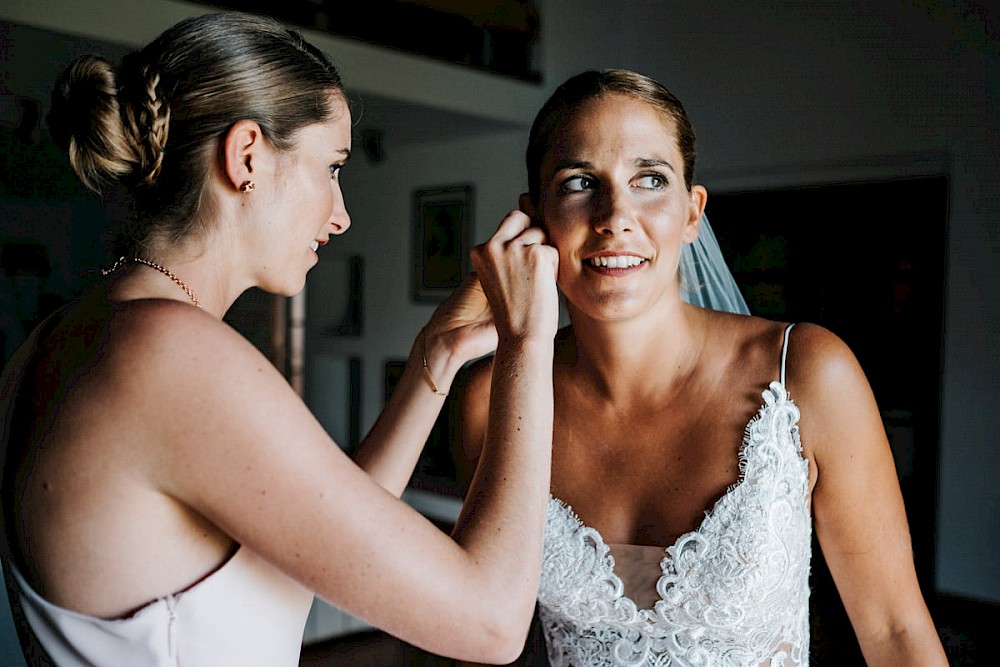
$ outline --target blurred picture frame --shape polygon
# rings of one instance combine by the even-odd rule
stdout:
[[[468,184],[416,189],[413,198],[413,246],[412,299],[416,302],[440,302],[460,284],[462,279],[470,270],[471,233],[474,210],[474,187]]]

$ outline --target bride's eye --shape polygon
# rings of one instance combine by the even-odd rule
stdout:
[[[593,179],[584,175],[576,175],[567,179],[562,182],[559,189],[561,193],[580,192],[593,188]]]
[[[667,185],[667,178],[660,174],[647,174],[638,178],[636,182],[636,187],[647,189],[659,189]]]

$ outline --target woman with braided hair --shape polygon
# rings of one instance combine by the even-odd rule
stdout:
[[[269,361],[221,320],[240,293],[253,286],[281,296],[299,293],[321,246],[350,227],[338,178],[351,153],[351,116],[338,72],[320,52],[276,21],[240,14],[215,14],[182,21],[115,68],[100,58],[82,58],[67,69],[54,95],[50,124],[81,180],[95,190],[117,181],[129,195],[133,214],[119,237],[121,258],[91,293],[47,318],[14,355],[2,376],[2,534],[0,555],[24,651],[32,665],[296,665],[313,594],[430,652],[501,663],[515,657],[527,631],[537,587],[550,458],[552,340],[557,326],[556,251],[518,214],[506,217],[491,240],[472,251],[476,274],[437,309],[419,336],[397,389],[354,461],[348,460]],[[497,371],[481,472],[452,536],[446,535],[399,499],[458,368],[494,349]],[[495,547],[516,542],[518,551]]]

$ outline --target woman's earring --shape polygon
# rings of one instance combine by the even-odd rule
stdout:
[[[239,187],[240,192],[244,193],[248,193],[252,192],[255,188],[255,183],[249,180],[243,182]]]

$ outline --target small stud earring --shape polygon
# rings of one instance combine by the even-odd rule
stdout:
[[[243,182],[239,187],[240,192],[244,193],[248,193],[252,192],[255,188],[255,183],[249,180]]]

